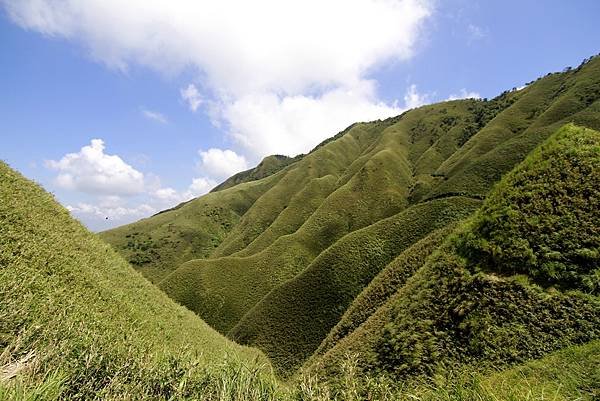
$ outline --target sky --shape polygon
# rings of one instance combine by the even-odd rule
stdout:
[[[514,0],[496,1],[454,0],[222,0],[212,2],[177,0],[0,0],[0,159],[47,189],[88,228],[98,231],[135,221],[203,194],[232,174],[252,167],[268,154],[301,154],[353,123],[389,117],[423,104],[467,97],[493,98],[504,90],[519,87],[549,72],[560,71],[600,52],[600,0]]]

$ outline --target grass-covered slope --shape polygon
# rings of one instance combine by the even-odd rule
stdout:
[[[179,208],[101,235],[130,260],[141,251],[133,237],[151,237],[155,247],[139,270],[154,281],[171,297],[189,308],[222,333],[229,333],[246,342],[260,346],[272,356],[279,355],[277,365],[294,367],[328,338],[317,354],[327,351],[366,321],[367,315],[344,314],[353,303],[355,297],[386,264],[403,251],[403,247],[387,253],[385,262],[371,264],[370,256],[361,252],[361,241],[350,244],[346,241],[364,229],[434,201],[460,197],[467,199],[485,199],[493,186],[560,127],[570,122],[600,130],[600,58],[596,57],[574,69],[545,76],[522,89],[506,92],[491,100],[460,100],[425,106],[386,120],[355,124],[292,163],[263,178],[239,184],[194,200]],[[229,224],[199,216],[217,205],[231,218]],[[325,283],[331,296],[323,297],[305,296],[295,297],[295,289],[310,287],[306,294],[321,294],[318,283]],[[375,302],[366,309],[385,307],[389,294],[385,291],[383,299],[373,295],[363,298]],[[335,260],[347,260],[343,267],[335,263],[316,265],[336,254]],[[421,275],[422,266],[404,264],[401,268]],[[440,226],[428,227],[424,224],[413,229],[425,235]],[[318,320],[310,319],[316,307],[324,311]],[[334,278],[346,274],[353,279],[348,284]],[[228,199],[243,199],[233,210]],[[178,237],[172,243],[160,241],[170,236]],[[421,222],[428,222],[428,212],[424,212]],[[393,242],[392,230],[384,241]],[[581,251],[590,259],[594,252]],[[392,287],[405,284],[392,280]],[[279,344],[278,337],[285,337],[285,344]],[[556,264],[550,269],[564,269]],[[310,277],[312,285],[303,282]],[[486,252],[484,244],[478,252]]]
[[[525,274],[544,287],[552,286],[562,290],[576,289],[600,296],[600,133],[570,125],[563,128],[552,139],[536,149],[519,168],[500,183],[470,224],[467,233],[462,236],[459,245],[459,253],[467,258],[469,265],[477,269],[495,271],[503,275]]]
[[[600,109],[600,58],[596,57],[589,62],[567,72],[550,74],[529,85],[523,90],[503,94],[497,100],[505,109],[481,128],[479,132],[439,167],[435,173],[444,177],[444,182],[427,196],[433,196],[451,191],[467,191],[471,193],[486,193],[492,184],[498,181],[502,175],[509,171],[537,146],[563,125],[572,122],[595,129],[600,129],[598,116]]]
[[[194,394],[198,397],[213,365],[218,365],[227,357],[232,364],[263,359],[257,351],[237,345],[216,332],[191,312],[178,305],[134,270],[110,247],[71,218],[66,210],[55,201],[52,196],[0,162],[0,350],[1,382],[14,374],[26,383],[33,383],[54,372],[60,377],[62,392],[65,399],[109,398],[113,396],[155,399]]]
[[[255,203],[210,259],[198,259],[184,264],[159,284],[171,296],[198,313],[212,325],[223,332],[228,332],[246,313],[275,287],[292,278],[308,266],[315,257],[345,235],[400,212],[411,204],[411,190],[415,182],[409,157],[412,141],[410,127],[424,120],[432,126],[437,126],[450,115],[463,126],[470,125],[467,108],[477,101],[467,101],[427,107],[416,111],[415,117],[398,118],[367,124],[356,124],[337,140],[327,143],[292,166],[278,183]],[[247,242],[254,238],[246,248],[228,256],[218,257],[225,247],[236,244],[227,254]],[[460,140],[460,129],[449,134],[457,147]],[[432,132],[424,141],[433,142],[436,133]]]
[[[338,321],[345,309],[378,272],[400,253],[431,232],[468,216],[479,206],[480,200],[461,197],[450,197],[415,205],[398,214],[345,236],[323,252],[301,273],[292,279],[275,288],[244,316],[228,335],[239,342],[258,346],[267,353],[275,367],[284,372],[291,372],[315,351],[322,340]]]
[[[256,200],[276,182],[277,177],[270,177],[265,180],[251,182],[239,185],[232,189],[208,194],[199,199],[182,204],[175,208],[160,213],[152,217],[127,225],[103,232],[100,236],[122,254],[123,257],[152,282],[157,283],[186,261],[193,259],[208,257],[222,241]]]
[[[351,333],[363,323],[382,306],[386,303],[391,296],[403,286],[406,282],[425,262],[428,257],[442,244],[445,239],[455,228],[457,224],[449,224],[444,227],[433,232],[403,251],[378,274],[353,301],[335,326],[328,334],[314,354],[314,358],[322,355],[331,348],[339,341]]]
[[[252,232],[263,225],[268,215],[277,219],[270,225],[281,228],[282,219],[289,221],[292,215],[281,213],[275,216],[277,209],[286,205],[295,192],[300,199],[296,204],[293,197],[290,203],[300,206],[295,212],[311,206],[307,194],[313,200],[323,199],[314,212],[309,212],[308,217],[295,232],[275,238],[273,242],[265,248],[249,255],[234,255],[217,258],[194,260],[183,265],[159,284],[167,293],[201,315],[215,327],[224,332],[232,328],[245,313],[274,287],[293,277],[301,271],[323,250],[347,233],[402,210],[408,193],[407,182],[411,173],[405,169],[398,169],[395,161],[402,163],[402,150],[373,154],[374,159],[388,159],[388,163],[378,160],[379,167],[370,159],[363,160],[369,165],[350,178],[344,185],[333,186],[342,178],[340,172],[347,171],[342,167],[352,164],[352,151],[356,155],[367,146],[369,138],[374,135],[367,126],[357,125],[337,141],[329,143],[296,163],[280,182],[287,185],[277,185],[257,201],[244,217],[244,221],[255,222],[256,226],[239,223],[230,243],[240,244],[248,241],[248,236],[259,234]],[[381,178],[377,170],[390,173]],[[326,178],[335,172],[339,177]],[[267,236],[274,231],[263,231]],[[324,195],[315,197],[314,192]]]
[[[598,342],[566,349],[541,359],[499,373],[470,375],[436,383],[418,383],[413,386],[399,386],[396,382],[360,375],[350,362],[335,384],[323,383],[311,376],[304,376],[284,386],[251,362],[263,359],[256,351],[238,346],[222,337],[190,312],[175,304],[132,269],[122,258],[71,218],[50,195],[3,164],[0,164],[0,350],[0,399],[10,401],[39,400],[47,401],[101,399],[106,400],[149,399],[314,401],[372,399],[416,400],[479,400],[540,399],[550,393],[555,400],[590,399],[598,395]]]
[[[475,216],[457,230],[390,299],[349,335],[339,341],[322,356],[311,359],[311,367],[335,371],[348,354],[358,354],[361,368],[370,371],[391,373],[398,376],[430,374],[463,366],[498,367],[540,357],[547,353],[575,344],[585,343],[600,337],[600,299],[596,290],[600,272],[597,251],[600,241],[600,132],[568,125],[559,131],[533,153],[498,185]]]

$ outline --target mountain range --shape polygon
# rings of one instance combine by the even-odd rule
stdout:
[[[5,372],[18,371],[39,387],[45,383],[63,399],[114,398],[125,392],[132,398],[153,398],[260,399],[373,399],[372,394],[397,394],[390,399],[411,398],[396,385],[401,382],[424,399],[441,399],[444,388],[462,391],[464,375],[479,378],[471,398],[448,393],[447,399],[509,399],[505,392],[493,398],[494,383],[510,383],[511,398],[555,388],[557,397],[595,399],[600,391],[600,228],[600,56],[488,99],[463,99],[423,106],[385,120],[356,123],[303,155],[266,157],[256,168],[234,175],[207,194],[134,223],[94,235],[81,226],[41,188],[1,164],[0,238],[2,253],[0,343]],[[561,371],[569,381],[555,377]]]

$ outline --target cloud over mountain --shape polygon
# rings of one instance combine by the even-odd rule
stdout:
[[[92,139],[90,145],[83,146],[79,152],[66,154],[58,161],[50,160],[46,161],[46,166],[59,172],[56,182],[61,188],[99,195],[108,195],[127,196],[141,194],[144,190],[144,174],[123,161],[119,156],[104,153],[105,145],[103,139]]]
[[[92,58],[116,69],[125,70],[132,64],[143,65],[170,75],[191,68],[207,93],[215,122],[222,126],[233,141],[254,159],[272,152],[291,154],[309,150],[312,146],[355,121],[387,117],[399,113],[397,105],[378,99],[375,84],[369,80],[369,74],[385,62],[408,59],[413,54],[423,23],[433,10],[428,0],[335,0],[324,2],[312,0],[302,2],[265,0],[249,2],[234,0],[211,2],[140,0],[121,1],[115,0],[1,0],[13,21],[21,26],[52,36],[63,37],[79,43],[87,49]],[[196,111],[202,101],[195,85],[191,84],[180,93],[192,111]]]

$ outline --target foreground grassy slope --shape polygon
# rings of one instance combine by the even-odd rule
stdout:
[[[479,212],[466,224],[459,228],[393,296],[361,325],[322,356],[311,360],[312,368],[335,372],[348,354],[359,354],[359,364],[364,370],[391,373],[398,376],[431,374],[460,366],[501,366],[539,357],[548,352],[600,338],[600,300],[597,287],[600,268],[597,257],[600,244],[600,132],[569,125],[562,129],[531,155],[499,184]]]
[[[483,396],[479,399],[518,399],[541,400],[549,399],[556,400],[597,400],[600,396],[600,345],[600,341],[593,341],[581,346],[573,346],[534,361],[500,372],[491,374],[484,378],[478,380],[479,393]]]
[[[198,392],[202,381],[209,375],[199,372],[229,357],[231,364],[265,360],[257,351],[239,346],[220,335],[191,312],[178,305],[131,268],[117,253],[71,218],[66,210],[55,202],[52,196],[0,162],[0,364],[3,376],[11,372],[29,377],[29,381],[41,380],[47,373],[58,372],[61,378],[64,397],[68,399],[88,399],[119,394],[136,398],[168,398],[172,395]]]

